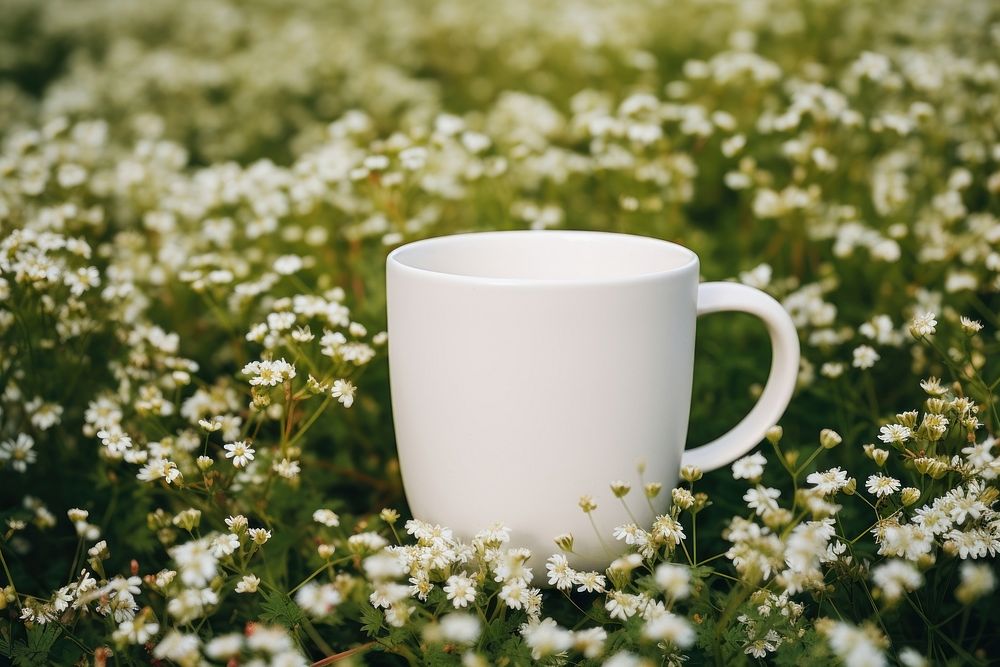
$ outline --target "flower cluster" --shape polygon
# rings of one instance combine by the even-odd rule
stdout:
[[[377,651],[408,664],[568,663],[622,665],[753,662],[868,665],[979,664],[990,660],[1000,537],[997,381],[1000,376],[1000,177],[998,16],[988,1],[844,3],[810,0],[468,2],[387,0],[374,12],[357,4],[302,1],[280,12],[270,0],[147,0],[142,3],[9,0],[0,14],[0,629],[0,654],[18,664],[327,664]],[[737,279],[777,298],[797,325],[803,352],[797,392],[782,425],[726,472],[681,471],[681,480],[608,480],[623,505],[666,498],[647,525],[634,519],[599,537],[608,547],[606,570],[577,569],[571,533],[554,537],[552,553],[528,553],[501,522],[469,536],[409,516],[398,473],[386,376],[385,253],[409,240],[479,229],[565,228],[627,232],[680,241],[698,252],[705,279]],[[733,391],[768,372],[754,327],[714,316],[701,323],[690,440],[707,441],[743,416],[760,389]],[[479,453],[470,441],[468,465],[487,465],[498,452]]]

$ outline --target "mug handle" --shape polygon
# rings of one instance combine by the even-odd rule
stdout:
[[[700,283],[698,291],[697,310],[698,316],[723,311],[736,311],[749,313],[763,320],[769,333],[772,349],[772,361],[767,383],[756,405],[733,429],[707,444],[685,451],[682,457],[682,465],[694,465],[706,472],[724,466],[750,451],[762,440],[767,430],[777,422],[788,405],[797,381],[800,353],[799,339],[794,325],[789,315],[775,299],[762,291],[739,283],[725,282]]]

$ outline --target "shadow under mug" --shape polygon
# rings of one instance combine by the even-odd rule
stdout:
[[[665,512],[682,464],[710,470],[727,464],[752,449],[785,410],[796,384],[800,346],[794,325],[780,304],[760,290],[733,282],[699,283],[699,258],[688,248],[662,240],[626,234],[574,231],[503,231],[453,235],[417,241],[397,248],[387,258],[387,296],[391,395],[399,458],[406,496],[415,518],[448,526],[464,539],[498,521],[511,528],[511,545],[531,548],[536,571],[557,548],[552,539],[571,532],[575,543],[571,564],[580,569],[602,569],[625,548],[610,537],[614,527],[633,520],[608,485],[622,479],[637,489],[626,500],[640,526],[648,529],[656,513]],[[691,398],[696,317],[719,311],[740,311],[754,314],[766,323],[773,349],[770,376],[757,404],[735,428],[708,444],[684,452]],[[649,506],[642,496],[641,482],[662,482],[665,490]],[[582,495],[591,495],[599,508],[591,514],[600,536],[577,504]]]

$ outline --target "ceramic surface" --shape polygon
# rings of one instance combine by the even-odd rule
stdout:
[[[465,539],[497,520],[512,528],[512,544],[532,548],[537,585],[547,556],[558,551],[552,538],[567,531],[575,535],[574,567],[603,569],[624,546],[611,538],[612,528],[631,520],[608,486],[615,479],[631,483],[630,506],[641,526],[648,527],[654,516],[641,494],[641,482],[660,481],[665,489],[653,505],[664,512],[682,464],[692,464],[707,470],[723,466],[752,449],[785,410],[796,381],[800,350],[794,325],[782,307],[766,293],[737,283],[699,283],[698,258],[691,250],[669,242],[631,235],[572,231],[519,231],[464,234],[423,240],[397,248],[387,259],[389,355],[393,414],[405,491],[415,517],[450,527]],[[773,347],[771,373],[759,402],[735,428],[709,444],[684,452],[691,396],[696,316],[725,310],[753,313],[766,323]],[[614,553],[605,550],[578,503],[582,494],[592,495],[599,506],[592,516]],[[637,467],[646,466],[641,481]]]

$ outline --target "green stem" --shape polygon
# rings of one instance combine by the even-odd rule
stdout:
[[[15,601],[20,609],[20,602],[17,593],[16,587],[5,557],[3,548],[0,545],[0,565],[2,565],[3,570],[8,579],[9,584],[13,590],[15,595]]]
[[[320,406],[300,428],[295,435],[287,442],[286,447],[291,447],[297,443],[325,410],[326,408],[332,400],[332,396],[327,396]]]

